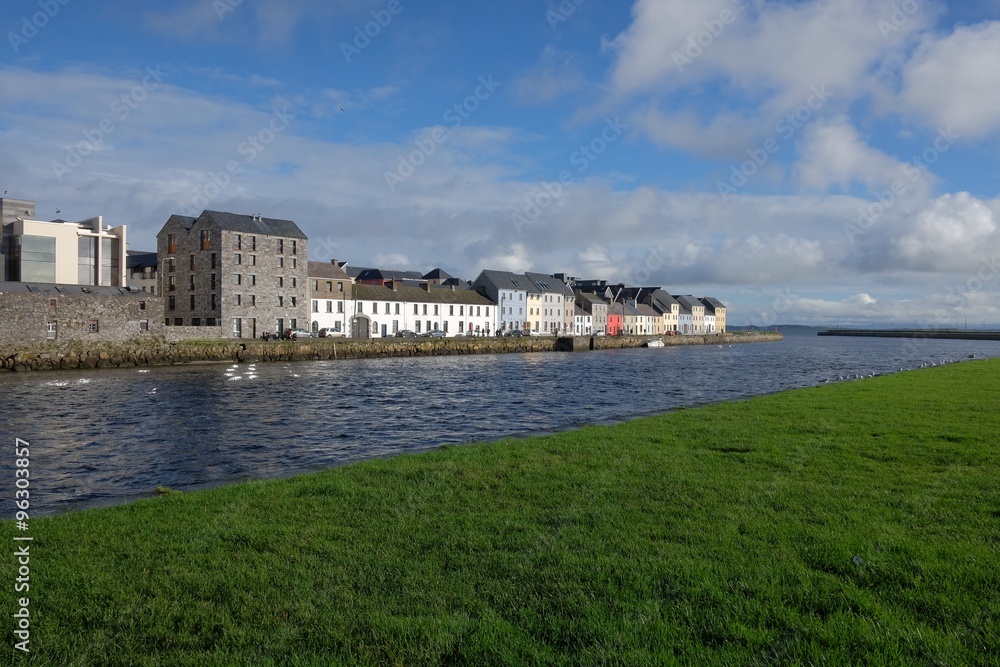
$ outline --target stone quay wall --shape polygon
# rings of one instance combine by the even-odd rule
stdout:
[[[226,339],[191,341],[171,341],[161,337],[148,337],[120,343],[89,343],[80,341],[44,344],[8,349],[0,340],[0,369],[14,371],[103,368],[205,363],[326,360],[451,355],[552,352],[562,349],[576,350],[633,348],[644,346],[648,340],[659,338],[667,345],[694,345],[769,342],[782,340],[781,334],[717,334],[702,336],[646,336],[558,338],[554,337],[427,339],[388,338],[384,339],[310,339],[302,341],[264,341],[252,339]]]

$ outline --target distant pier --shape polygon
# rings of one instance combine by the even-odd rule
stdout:
[[[883,337],[902,338],[946,339],[959,340],[1000,340],[1000,331],[975,331],[952,329],[885,329],[881,330],[873,329],[831,329],[818,332],[819,336]]]

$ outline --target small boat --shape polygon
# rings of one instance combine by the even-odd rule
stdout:
[[[647,341],[645,346],[649,348],[661,348],[665,346],[664,342],[659,339],[654,339]]]

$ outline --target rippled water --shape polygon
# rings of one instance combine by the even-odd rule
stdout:
[[[814,333],[789,333],[781,343],[604,351],[573,354],[550,353],[346,361],[194,366],[0,375],[0,436],[12,446],[16,436],[31,442],[32,507],[35,513],[122,501],[151,494],[157,484],[182,489],[247,479],[283,476],[369,458],[427,449],[446,443],[462,443],[628,418],[641,414],[817,384],[847,376],[889,373],[934,363],[1000,355],[1000,341],[920,341],[916,346],[901,339],[816,337]],[[4,517],[13,515],[14,447],[3,447],[0,487]]]

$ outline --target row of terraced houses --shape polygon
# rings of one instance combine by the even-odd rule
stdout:
[[[320,262],[308,260],[308,239],[294,221],[206,210],[198,217],[171,215],[158,234],[156,252],[138,253],[125,251],[125,228],[106,228],[99,217],[82,223],[33,221],[34,202],[4,199],[3,251],[0,255],[0,320],[6,308],[18,323],[0,327],[0,337],[58,339],[95,337],[110,328],[118,334],[162,334],[172,338],[217,337],[255,338],[292,329],[356,338],[389,337],[405,331],[443,335],[495,335],[516,331],[531,335],[648,335],[725,333],[727,308],[715,298],[671,294],[659,287],[610,284],[601,280],[582,280],[565,275],[484,270],[472,281],[454,277],[439,268],[428,273],[360,267],[335,259]],[[72,321],[60,321],[59,299],[65,301],[61,312],[73,312]],[[95,303],[93,314],[87,314],[87,302]],[[129,306],[108,308],[116,300]]]

